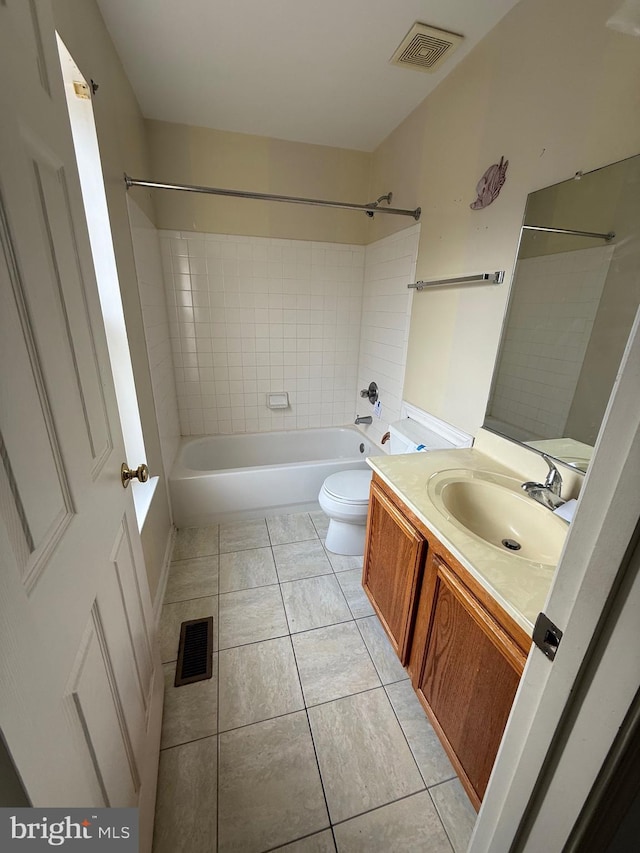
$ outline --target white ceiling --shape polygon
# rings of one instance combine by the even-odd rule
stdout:
[[[97,0],[145,116],[149,118],[340,147],[372,151],[457,64],[518,0],[247,0]],[[465,36],[462,45],[435,75],[389,65],[389,59],[415,20]]]

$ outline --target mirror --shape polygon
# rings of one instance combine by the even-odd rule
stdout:
[[[640,299],[640,155],[534,192],[528,196],[516,266],[484,424],[486,428],[586,471]],[[531,226],[549,230],[533,230]]]

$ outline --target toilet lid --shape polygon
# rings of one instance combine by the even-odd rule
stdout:
[[[371,470],[346,470],[331,475],[324,481],[324,489],[327,494],[334,499],[346,503],[368,503],[369,490],[372,474]]]

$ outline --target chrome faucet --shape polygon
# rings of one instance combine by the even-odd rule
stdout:
[[[356,425],[363,424],[371,425],[373,420],[372,415],[366,416],[360,416],[356,415],[355,423]]]
[[[549,471],[543,484],[530,481],[522,484],[522,488],[530,497],[549,509],[553,511],[566,502],[561,496],[562,478],[559,471],[551,460],[546,454],[541,454],[549,467]]]

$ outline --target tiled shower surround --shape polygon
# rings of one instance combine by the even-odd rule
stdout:
[[[356,395],[359,384],[375,380],[380,387],[384,413],[372,430],[383,435],[387,422],[399,416],[411,298],[406,287],[415,266],[419,225],[367,246],[185,232],[159,231],[160,237],[182,435],[249,432],[337,425],[352,422],[356,414],[372,414],[371,404]],[[281,410],[266,408],[266,393],[288,391],[291,407]]]
[[[182,434],[252,432],[343,423],[350,418],[357,366],[365,248],[357,246],[191,233],[160,232],[168,296],[168,305]],[[292,406],[282,411],[266,408],[266,393],[288,390]]]
[[[374,442],[379,442],[391,422],[399,419],[406,361],[412,300],[414,291],[407,288],[407,284],[416,280],[416,264],[420,227],[416,225],[366,246],[359,361],[357,389],[366,388],[373,379],[377,382],[382,408],[381,419],[374,418],[372,426],[364,428]],[[354,410],[363,415],[372,414],[372,408],[367,401],[357,395]]]

